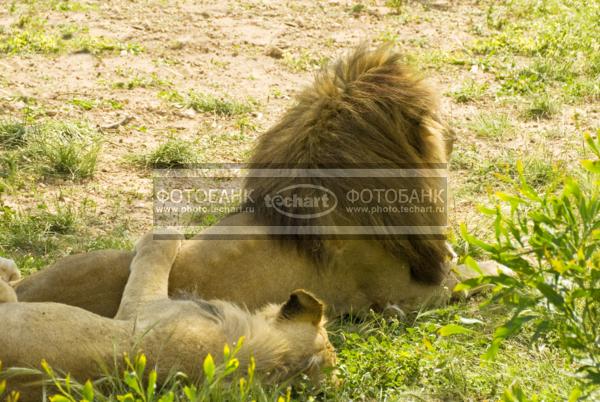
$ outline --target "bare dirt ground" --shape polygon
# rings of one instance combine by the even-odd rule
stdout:
[[[107,227],[127,219],[134,237],[151,227],[151,171],[133,167],[127,158],[148,152],[171,136],[196,141],[203,150],[202,159],[208,161],[244,161],[257,136],[272,124],[293,101],[294,94],[311,80],[314,70],[325,61],[334,59],[361,42],[377,43],[392,39],[439,89],[444,116],[457,128],[459,136],[456,148],[459,154],[482,160],[509,148],[525,155],[534,151],[543,159],[571,161],[581,147],[580,130],[593,128],[599,121],[598,105],[564,106],[553,119],[541,121],[514,119],[514,134],[503,140],[480,138],[468,129],[469,122],[482,113],[504,112],[511,116],[519,115],[519,106],[487,96],[474,103],[457,103],[448,94],[468,79],[489,83],[492,90],[497,85],[489,72],[477,65],[456,65],[439,61],[440,54],[464,51],[485,24],[486,8],[473,1],[406,2],[400,13],[379,1],[358,2],[336,1],[151,1],[133,2],[117,0],[89,4],[84,2],[81,10],[65,12],[50,8],[39,13],[48,26],[85,26],[90,35],[137,45],[143,50],[101,53],[13,54],[0,58],[0,111],[3,116],[19,117],[32,110],[41,118],[87,120],[102,131],[104,142],[95,178],[82,182],[38,182],[1,196],[3,204],[19,209],[31,208],[42,199],[76,204],[87,198],[96,202],[99,216],[107,216],[99,226],[100,233]],[[248,118],[250,126],[241,133],[239,119],[196,112],[168,101],[161,93],[174,90],[182,94],[191,89],[236,99],[256,100],[256,106]],[[455,199],[451,219],[458,222],[467,218],[480,196],[468,192]],[[0,6],[0,25],[6,28],[15,23],[20,16]],[[452,187],[459,190],[466,179],[464,171],[454,170],[451,180]],[[70,102],[74,99],[92,100],[95,105],[86,111]],[[127,123],[112,129],[101,128],[127,119]],[[552,136],[544,136],[551,129]]]

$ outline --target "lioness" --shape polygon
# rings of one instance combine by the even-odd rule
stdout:
[[[436,236],[419,236],[420,228],[446,226],[445,217],[423,213],[400,215],[381,213],[360,216],[342,209],[325,217],[313,220],[313,224],[416,228],[416,235],[372,237],[334,237],[305,235],[274,238],[265,227],[292,227],[300,222],[276,213],[261,203],[269,192],[293,183],[291,177],[277,177],[258,183],[251,178],[246,185],[257,187],[258,198],[252,205],[256,212],[231,215],[201,234],[200,238],[184,242],[175,262],[169,284],[170,292],[186,290],[208,297],[242,303],[252,311],[268,303],[285,301],[291,291],[302,287],[321,296],[335,314],[364,311],[370,308],[384,309],[390,304],[407,311],[448,299],[457,280],[449,269],[450,256],[443,233]],[[453,134],[440,120],[435,92],[402,61],[402,57],[387,45],[374,50],[361,47],[344,59],[320,72],[314,84],[299,95],[296,103],[275,126],[261,136],[250,162],[270,168],[284,167],[317,169],[333,165],[337,167],[373,166],[387,169],[444,166],[452,147]],[[129,274],[128,268],[134,255],[131,251],[105,250],[67,257],[22,281],[16,288],[21,301],[52,301],[69,304],[109,317],[115,315]],[[259,235],[252,238],[211,240],[205,238],[225,226],[256,227]],[[366,181],[312,177],[311,186],[326,187],[342,194],[349,186],[362,185]],[[430,178],[416,176],[413,181],[422,186],[436,185]],[[311,195],[309,187],[298,196]]]
[[[13,289],[3,280],[14,279],[17,275],[13,267],[5,262],[0,268],[0,359],[6,367],[38,367],[43,358],[54,368],[67,372],[80,381],[100,376],[103,368],[110,367],[115,356],[142,351],[147,355],[150,363],[157,366],[159,377],[163,378],[172,369],[182,370],[194,379],[202,375],[202,361],[208,353],[219,358],[226,343],[232,345],[243,336],[244,341],[237,357],[242,365],[247,365],[253,355],[257,372],[266,381],[284,380],[302,372],[318,379],[321,368],[334,365],[335,355],[324,328],[323,305],[310,294],[302,290],[294,291],[284,305],[268,304],[253,314],[228,302],[193,299],[168,299],[168,279],[170,271],[181,245],[181,240],[154,240],[151,234],[138,241],[131,265],[131,270],[118,311],[114,319],[105,318],[79,308],[53,303],[18,303]],[[9,386],[26,392],[26,400],[39,400],[40,391],[9,380]]]

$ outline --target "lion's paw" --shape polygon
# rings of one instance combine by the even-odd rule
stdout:
[[[20,272],[16,264],[13,260],[1,257],[0,258],[0,280],[7,282],[11,282],[19,280],[21,276]]]

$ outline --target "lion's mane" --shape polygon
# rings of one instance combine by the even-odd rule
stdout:
[[[419,75],[402,62],[402,55],[385,45],[372,51],[362,46],[335,64],[325,68],[317,74],[314,84],[300,93],[295,104],[277,124],[260,137],[250,162],[250,167],[319,169],[328,168],[446,168],[445,128],[438,119],[438,102],[434,92]],[[413,214],[405,215],[383,214],[357,215],[340,208],[330,215],[306,221],[283,215],[264,205],[263,198],[281,189],[299,182],[296,177],[274,177],[269,179],[249,177],[245,185],[254,189],[253,201],[248,201],[246,205],[253,207],[260,223],[270,226],[317,225],[406,226],[417,228],[427,226],[446,226],[445,217],[438,214]],[[427,283],[439,283],[443,277],[443,263],[448,254],[444,235],[384,235],[377,238],[388,251],[410,266],[412,278]],[[283,236],[283,241],[293,243],[301,251],[321,265],[329,258],[323,235],[298,235],[293,238]],[[349,190],[364,187],[366,178],[310,177],[302,182],[333,189],[335,194],[344,194]],[[440,184],[440,177],[416,177],[408,178],[367,178],[371,187],[379,185],[389,188],[401,186],[438,188]],[[314,190],[307,186],[303,191],[309,196]]]

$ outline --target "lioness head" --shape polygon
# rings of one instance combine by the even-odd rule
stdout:
[[[315,383],[319,382],[324,369],[333,367],[337,361],[335,351],[329,340],[325,327],[326,321],[323,314],[324,306],[319,300],[309,293],[303,290],[297,290],[292,293],[287,301],[281,305],[269,305],[257,313],[265,318],[276,330],[287,347],[285,353],[281,354],[280,368],[269,374],[270,379],[275,380],[289,377],[299,373],[306,374]]]

